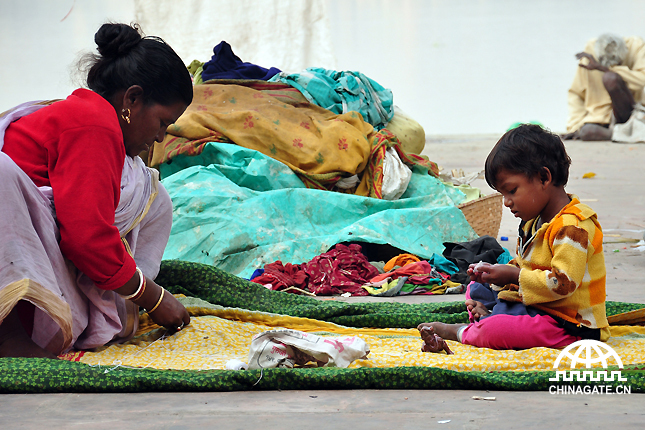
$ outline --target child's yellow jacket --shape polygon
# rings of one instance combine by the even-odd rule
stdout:
[[[601,341],[610,338],[605,307],[606,291],[605,287],[606,273],[602,244],[603,236],[596,214],[590,207],[581,203],[576,196],[571,195],[572,200],[549,222],[543,224],[534,232],[537,218],[524,223],[521,227],[516,258],[510,263],[520,267],[519,292],[501,291],[499,297],[508,300],[521,300],[525,305],[529,305],[573,323],[588,327],[601,329]]]

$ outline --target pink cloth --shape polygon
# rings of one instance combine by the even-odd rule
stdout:
[[[545,315],[540,315],[532,317],[527,315],[493,315],[476,322],[469,324],[462,333],[461,340],[463,344],[500,350],[509,349],[527,349],[537,347],[561,348],[581,339],[568,334],[552,317]]]
[[[468,311],[470,323],[463,331],[461,337],[461,342],[465,344],[499,350],[510,349],[527,349],[535,347],[562,348],[582,338],[570,335],[551,317],[547,315],[538,315],[533,317],[526,315],[493,315],[475,322],[472,312]],[[471,299],[470,292],[470,286],[474,281],[467,286],[465,295],[466,299]]]
[[[465,295],[466,300],[470,300],[471,299],[470,292],[470,286],[476,281],[472,281],[467,285]],[[468,309],[469,321],[472,323],[476,322],[475,321],[474,317],[471,311],[469,310]]]

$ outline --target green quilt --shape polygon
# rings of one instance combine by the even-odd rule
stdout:
[[[241,371],[212,370],[204,371],[187,371],[117,368],[112,369],[98,368],[79,363],[59,360],[16,358],[0,358],[0,393],[120,392],[181,391],[210,391],[316,389],[466,389],[509,390],[548,390],[552,383],[548,380],[555,375],[555,371],[509,372],[460,372],[436,368],[416,367],[344,369],[332,368],[280,369]],[[310,297],[272,291],[207,265],[172,260],[163,262],[157,281],[172,292],[198,297],[218,305],[318,319],[354,327],[387,327],[412,328],[424,321],[467,322],[467,316],[463,302],[417,304],[387,303],[350,303],[318,300]],[[604,385],[630,385],[632,393],[645,392],[645,364],[622,368],[626,382],[603,382]],[[608,315],[644,308],[643,304],[607,302]],[[574,382],[579,387],[588,383]]]

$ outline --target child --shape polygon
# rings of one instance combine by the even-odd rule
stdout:
[[[431,345],[436,345],[435,336],[475,346],[496,349],[523,349],[535,347],[561,348],[583,338],[605,341],[610,337],[605,308],[605,281],[606,273],[602,245],[602,231],[594,211],[564,190],[568,177],[570,159],[560,138],[536,125],[524,124],[504,134],[486,159],[485,174],[488,184],[503,195],[505,206],[521,220],[518,240],[517,257],[506,265],[482,263],[470,266],[468,273],[473,281],[468,287],[466,304],[470,315],[470,324],[423,323],[418,328],[424,341],[422,351],[434,352]]]

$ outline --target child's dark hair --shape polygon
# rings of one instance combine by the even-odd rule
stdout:
[[[508,131],[501,137],[488,156],[485,163],[485,176],[487,183],[496,190],[496,178],[499,171],[503,170],[526,175],[529,179],[542,175],[543,167],[547,167],[551,173],[554,186],[563,186],[567,184],[571,161],[559,136],[535,124],[523,124],[518,127]]]

